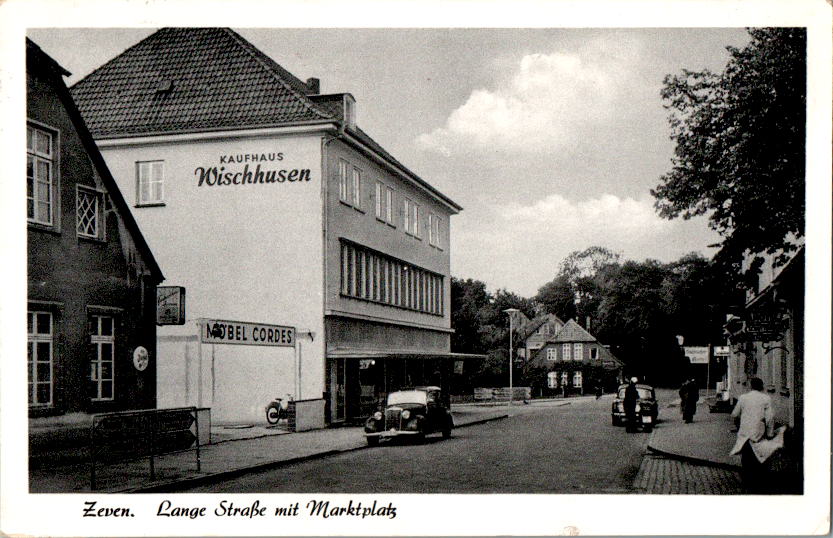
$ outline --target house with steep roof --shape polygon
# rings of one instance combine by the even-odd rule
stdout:
[[[545,344],[547,340],[555,336],[561,329],[565,325],[563,321],[554,314],[548,313],[548,314],[537,316],[526,324],[520,332],[519,340],[521,343],[518,348],[518,354],[521,358],[526,359],[530,358]]]
[[[557,395],[582,394],[595,391],[599,386],[605,391],[614,391],[622,379],[623,363],[604,345],[593,335],[577,323],[574,319],[570,319],[532,355],[527,365],[527,371],[532,380],[533,393],[537,395]]]
[[[391,155],[358,126],[358,104],[349,92],[321,94],[319,79],[301,80],[228,28],[163,28],[123,52],[73,86],[72,93],[151,247],[166,268],[169,283],[187,288],[188,306],[186,325],[159,327],[159,405],[211,407],[213,421],[260,421],[266,404],[275,397],[289,395],[314,411],[310,424],[339,423],[367,416],[385,393],[405,385],[448,384],[455,357],[450,351],[450,218],[462,208]],[[227,325],[226,320],[297,328],[297,340],[292,347],[261,345],[214,345],[199,327]]]
[[[156,286],[164,279],[161,269],[87,128],[62,78],[71,74],[27,38],[26,43],[27,275],[28,287],[27,330],[28,408],[31,419],[74,413],[91,413],[150,408],[156,406],[156,374],[157,370],[155,308]]]

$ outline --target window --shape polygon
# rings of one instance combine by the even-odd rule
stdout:
[[[55,149],[52,134],[44,130],[27,125],[27,219],[31,222],[48,225],[53,225],[53,174]]]
[[[346,241],[342,241],[341,250],[341,294],[345,296],[441,316],[444,312],[443,287],[443,276],[400,261],[386,255]]]
[[[76,208],[77,234],[80,236],[94,238],[98,239],[103,237],[102,217],[103,209],[103,194],[93,189],[79,185],[77,185],[76,194]]]
[[[377,181],[375,185],[375,212],[376,218],[380,220],[384,220],[384,203],[383,196],[384,186],[381,182]]]
[[[418,204],[412,202],[412,208],[413,212],[411,222],[412,229],[412,233],[415,237],[420,238],[421,236],[420,222],[419,220],[420,208]]]
[[[563,344],[562,345],[562,358],[565,360],[571,360],[571,346],[569,343],[565,343]]]
[[[349,166],[347,162],[341,159],[339,161],[339,199],[344,202],[349,203],[351,199],[349,194],[350,188],[348,174],[349,170]]]
[[[356,209],[361,209],[361,171],[354,167],[352,171],[352,204]]]
[[[90,340],[93,347],[90,362],[89,396],[93,400],[112,400],[114,396],[114,348],[115,344],[114,337],[114,317],[106,315],[91,315],[90,320]]]
[[[553,388],[558,388],[558,372],[549,372],[547,375],[547,382],[548,388],[555,389]]]
[[[394,220],[393,206],[394,200],[394,190],[390,187],[385,187],[386,201],[386,220],[389,225],[393,226],[395,225]]]
[[[405,198],[403,201],[403,228],[406,233],[409,234],[411,233],[411,226],[412,204],[411,200]]]
[[[561,373],[561,384],[562,386],[566,386],[568,381],[568,371],[567,373],[566,371]]]
[[[547,357],[546,355],[547,360],[552,361],[558,360],[557,359],[557,348],[556,348],[551,347],[547,349]]]
[[[164,175],[163,161],[147,161],[145,162],[137,162],[137,205],[145,205],[160,204],[164,203],[163,191]]]
[[[583,360],[583,344],[581,343],[574,343],[573,346],[573,356],[574,360]]]
[[[590,358],[593,359],[597,359],[598,357],[598,348],[594,346],[590,348]]]
[[[52,405],[53,389],[52,379],[53,359],[53,321],[52,314],[48,312],[27,312],[28,372],[28,401],[30,406],[48,406]]]
[[[577,388],[581,388],[582,386],[582,372],[580,371],[575,371],[573,375],[573,386]]]
[[[441,235],[440,237],[441,221],[442,220],[439,216],[429,213],[428,225],[429,227],[429,244],[436,247],[441,247]]]

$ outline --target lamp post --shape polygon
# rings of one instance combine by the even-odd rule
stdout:
[[[513,327],[513,315],[521,310],[514,308],[509,308],[502,311],[509,315],[509,324],[510,326],[509,337],[509,397],[508,404],[511,408],[513,400],[513,343],[512,339]]]

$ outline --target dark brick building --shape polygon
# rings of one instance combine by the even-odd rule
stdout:
[[[156,407],[156,361],[155,288],[164,277],[74,104],[62,77],[70,74],[27,38],[27,188],[28,298],[27,327],[29,416],[42,416],[73,412],[93,412]]]

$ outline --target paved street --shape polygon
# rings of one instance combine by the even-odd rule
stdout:
[[[425,444],[390,443],[377,447],[327,457],[189,490],[193,492],[302,492],[485,493],[633,493],[633,484],[645,453],[648,433],[627,434],[624,428],[611,426],[609,410],[611,395],[597,401],[591,397],[557,401],[515,407],[511,419],[458,429],[451,440],[429,437]]]

